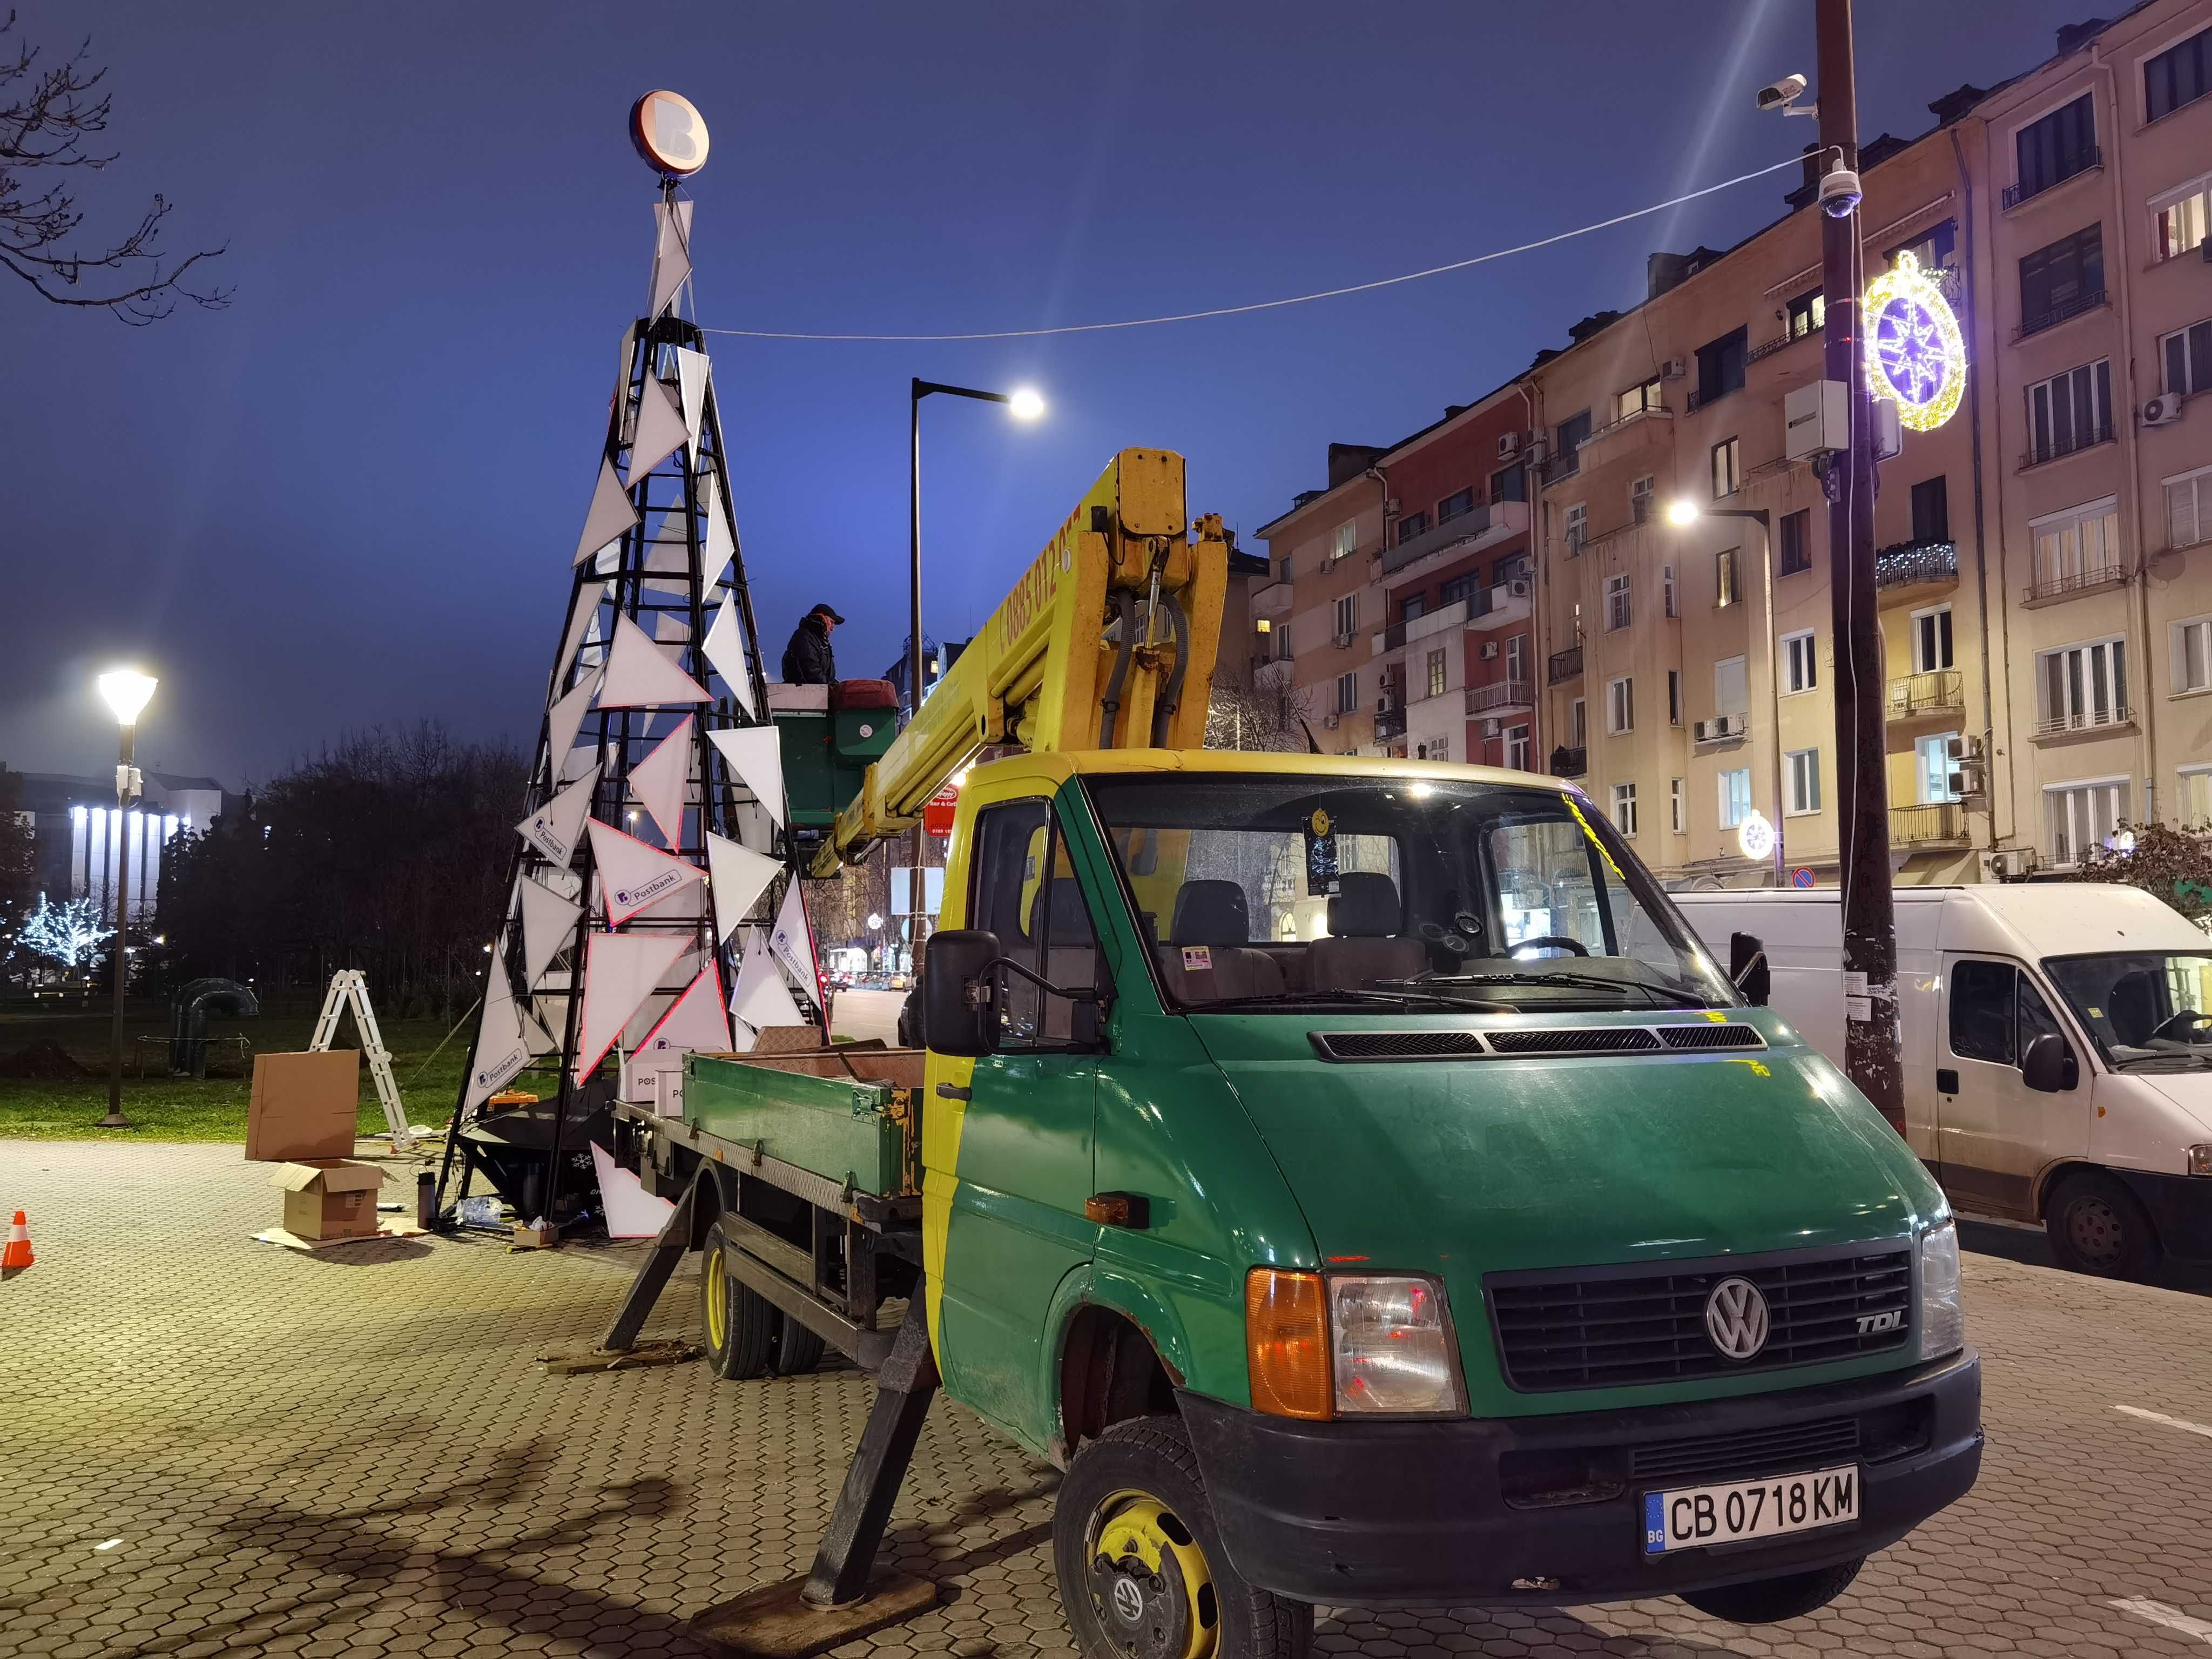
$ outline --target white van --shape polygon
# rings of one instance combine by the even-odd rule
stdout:
[[[2083,1273],[2141,1279],[2164,1258],[2212,1261],[2212,940],[2154,896],[2129,886],[2056,883],[1896,890],[1897,974],[1908,1140],[1960,1211],[2044,1223],[2059,1262]],[[1845,1057],[1840,893],[1832,890],[1680,892],[1670,895],[1719,961],[1729,962],[1733,933],[1761,941],[1771,974],[1771,1006],[1840,1067]]]

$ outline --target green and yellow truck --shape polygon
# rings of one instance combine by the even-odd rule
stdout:
[[[1956,1231],[1939,1188],[1843,1074],[1721,970],[1611,825],[1570,782],[1505,770],[1383,759],[1206,750],[1200,742],[1225,570],[1218,520],[1185,526],[1179,457],[1120,454],[824,837],[817,869],[863,856],[961,773],[942,915],[920,989],[925,1048],[690,1058],[680,1120],[623,1109],[648,1183],[682,1200],[660,1255],[704,1245],[708,1346],[724,1376],[802,1369],[828,1340],[879,1371],[881,1394],[805,1601],[829,1610],[870,1595],[873,1547],[933,1387],[1065,1474],[1054,1522],[1057,1580],[1079,1644],[1099,1659],[1238,1659],[1305,1652],[1314,1606],[1565,1605],[1674,1594],[1714,1616],[1751,1623],[1801,1616],[1845,1592],[1859,1566],[1970,1489],[1981,1457],[1978,1359],[1966,1340]],[[634,1337],[645,1283],[610,1341]]]

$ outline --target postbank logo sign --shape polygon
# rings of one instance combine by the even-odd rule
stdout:
[[[634,888],[617,890],[613,896],[617,903],[625,907],[641,907],[668,891],[684,879],[683,872],[665,871],[649,881]]]

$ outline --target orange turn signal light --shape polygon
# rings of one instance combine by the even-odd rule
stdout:
[[[1326,1421],[1334,1416],[1334,1382],[1328,1342],[1326,1290],[1320,1274],[1257,1267],[1248,1275],[1246,1300],[1248,1364],[1252,1405],[1259,1412],[1296,1419]]]

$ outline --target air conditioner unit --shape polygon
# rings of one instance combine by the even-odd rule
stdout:
[[[1386,498],[1383,503],[1383,511],[1386,515],[1395,516],[1401,513],[1401,501],[1397,498]]]
[[[1542,434],[1530,434],[1524,441],[1525,459],[1532,464],[1542,465],[1548,457],[1548,441]]]
[[[1747,718],[1744,714],[1733,714],[1697,721],[1693,728],[1695,742],[1711,743],[1741,738],[1747,730]]]
[[[1349,647],[1357,637],[1356,631],[1342,631],[1333,635],[1333,644],[1339,648]]]
[[[2180,417],[2182,399],[2179,394],[2166,393],[2147,399],[2142,407],[2142,422],[2148,427],[2161,426],[2175,422]]]
[[[1507,433],[1499,435],[1497,441],[1496,451],[1497,458],[1502,460],[1510,459],[1517,453],[1520,447],[1520,440],[1517,434]]]
[[[1667,360],[1662,366],[1661,375],[1664,380],[1675,380],[1684,378],[1686,372],[1686,366],[1684,359],[1677,357]]]
[[[1480,659],[1486,661],[1495,659],[1498,653],[1498,646],[1496,641],[1487,641],[1483,643],[1480,652]]]
[[[1502,585],[1510,598],[1519,599],[1530,597],[1532,591],[1532,582],[1530,578],[1522,577],[1511,579]]]
[[[1483,734],[1486,739],[1496,739],[1500,736],[1502,723],[1498,718],[1487,718],[1483,722]]]
[[[2031,865],[2032,854],[2024,848],[1990,850],[1980,854],[1981,874],[1984,881],[2018,880],[2027,875]]]
[[[1322,717],[1322,722],[1326,729],[1336,729],[1340,725],[1340,714],[1332,711]]]

